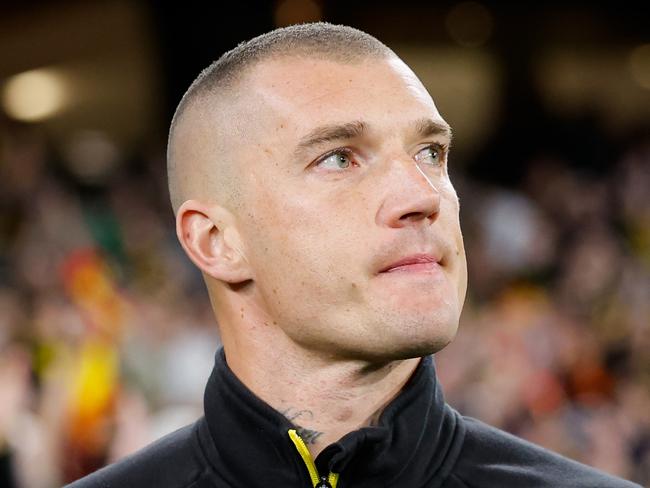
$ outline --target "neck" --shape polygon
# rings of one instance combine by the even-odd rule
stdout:
[[[233,292],[228,290],[227,296],[217,299],[221,294],[211,293],[228,365],[241,382],[257,396],[286,417],[295,425],[314,458],[326,447],[350,432],[377,422],[384,408],[401,390],[419,363],[420,357],[377,364],[359,360],[344,360],[306,349],[292,341],[257,304],[253,290]]]
[[[378,365],[360,361],[325,359],[310,351],[306,351],[297,346],[271,349],[268,344],[260,345],[259,350],[240,350],[241,343],[224,341],[224,346],[229,367],[240,380],[261,399],[287,417],[296,427],[314,458],[326,447],[350,432],[376,423],[385,406],[398,394],[417,366],[419,358],[388,362]]]

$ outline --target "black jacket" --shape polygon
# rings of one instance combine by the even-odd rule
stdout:
[[[462,416],[445,403],[431,357],[425,357],[398,397],[390,403],[380,418],[377,426],[362,428],[346,435],[323,450],[315,461],[315,469],[327,479],[330,473],[338,473],[336,488],[435,488],[502,488],[513,487],[632,488],[638,485],[608,475],[558,455],[473,419]],[[228,367],[222,349],[217,353],[215,366],[207,385],[204,400],[205,416],[194,423],[166,436],[138,452],[72,484],[68,488],[224,488],[228,487],[247,488],[313,487],[308,469],[288,431],[295,428],[284,416],[257,397],[240,382]]]

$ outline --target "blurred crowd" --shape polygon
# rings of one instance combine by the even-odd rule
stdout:
[[[473,416],[582,462],[650,486],[650,266],[650,138],[637,138],[621,147],[621,151],[603,172],[577,168],[571,159],[541,154],[530,161],[519,185],[507,189],[465,180],[460,186],[461,212],[469,266],[469,295],[455,342],[436,355],[438,370],[448,402],[464,414]],[[576,138],[574,144],[579,149],[585,141]]]
[[[177,243],[166,186],[164,145],[155,143],[130,149],[117,147],[104,133],[78,133],[66,147],[52,147],[37,128],[4,122],[0,131],[0,487],[51,488],[73,480],[135,450],[201,415],[203,388],[220,342],[204,284]],[[461,200],[461,215],[469,266],[469,292],[456,341],[436,355],[437,368],[447,399],[456,409],[593,466],[644,484],[650,484],[650,204],[650,140],[640,138],[626,145],[607,169],[597,174],[577,169],[569,159],[548,155],[528,162],[521,183],[504,187],[478,180],[456,168],[451,173]]]

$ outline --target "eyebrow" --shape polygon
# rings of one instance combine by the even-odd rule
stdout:
[[[355,121],[350,123],[340,124],[333,124],[320,126],[313,130],[301,139],[296,148],[296,155],[312,146],[339,140],[349,140],[361,136],[367,129],[367,124],[361,121]]]
[[[420,137],[428,137],[436,135],[441,135],[447,137],[450,144],[453,136],[451,128],[448,124],[434,121],[434,120],[427,118],[416,120],[415,127],[415,133]]]
[[[368,129],[368,124],[362,121],[354,121],[349,123],[339,124],[329,124],[318,127],[310,132],[300,140],[293,154],[297,157],[304,151],[313,146],[320,145],[329,142],[353,139],[362,136]],[[452,133],[451,128],[448,124],[435,121],[429,118],[417,119],[413,124],[414,132],[420,138],[430,137],[436,135],[442,135],[448,138],[450,143],[452,138]]]

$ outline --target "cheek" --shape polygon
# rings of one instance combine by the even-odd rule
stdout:
[[[445,183],[440,186],[443,201],[441,211],[441,215],[445,220],[443,225],[447,234],[447,241],[450,248],[452,271],[457,285],[459,304],[462,305],[465,297],[467,285],[467,269],[466,258],[462,233],[459,216],[459,201],[454,188],[448,179]]]
[[[459,268],[458,294],[459,298],[459,304],[461,308],[465,300],[468,282],[468,278],[466,257],[464,249],[463,241],[461,235],[459,246],[459,254],[457,259],[459,260],[458,266]]]
[[[320,183],[320,187],[290,175],[279,179],[259,174],[254,177],[254,195],[243,214],[249,261],[253,269],[253,275],[265,294],[274,288],[284,295],[284,289],[302,293],[319,294],[330,303],[336,302],[356,282],[355,270],[363,266],[364,253],[368,245],[364,238],[365,232],[373,223],[367,209],[366,197],[360,192],[350,189],[344,192],[332,190],[336,185]]]
[[[291,316],[296,321],[322,319],[328,310],[333,310],[350,300],[350,293],[358,293],[359,277],[355,275],[355,267],[363,242],[351,235],[348,228],[342,229],[342,222],[334,223],[335,217],[313,207],[293,208],[292,204],[285,204],[283,215],[273,220],[279,224],[270,227],[264,222],[254,228],[257,251],[253,256],[254,275],[260,292],[270,303],[277,315],[287,319]],[[314,219],[314,211],[319,216]]]
[[[311,281],[321,278],[322,270],[327,264],[327,247],[323,239],[322,230],[319,226],[320,219],[314,218],[309,208],[294,199],[283,198],[279,200],[276,195],[268,194],[255,208],[255,212],[246,212],[245,237],[247,244],[247,257],[253,269],[253,274],[261,292],[265,294],[275,289],[275,295],[293,294],[302,287],[308,286]]]
[[[456,231],[455,242],[456,249],[455,250],[455,255],[457,272],[459,305],[461,309],[465,299],[467,288],[467,282],[468,278],[467,273],[467,264],[463,238],[458,217],[456,214],[455,221],[455,227]]]

